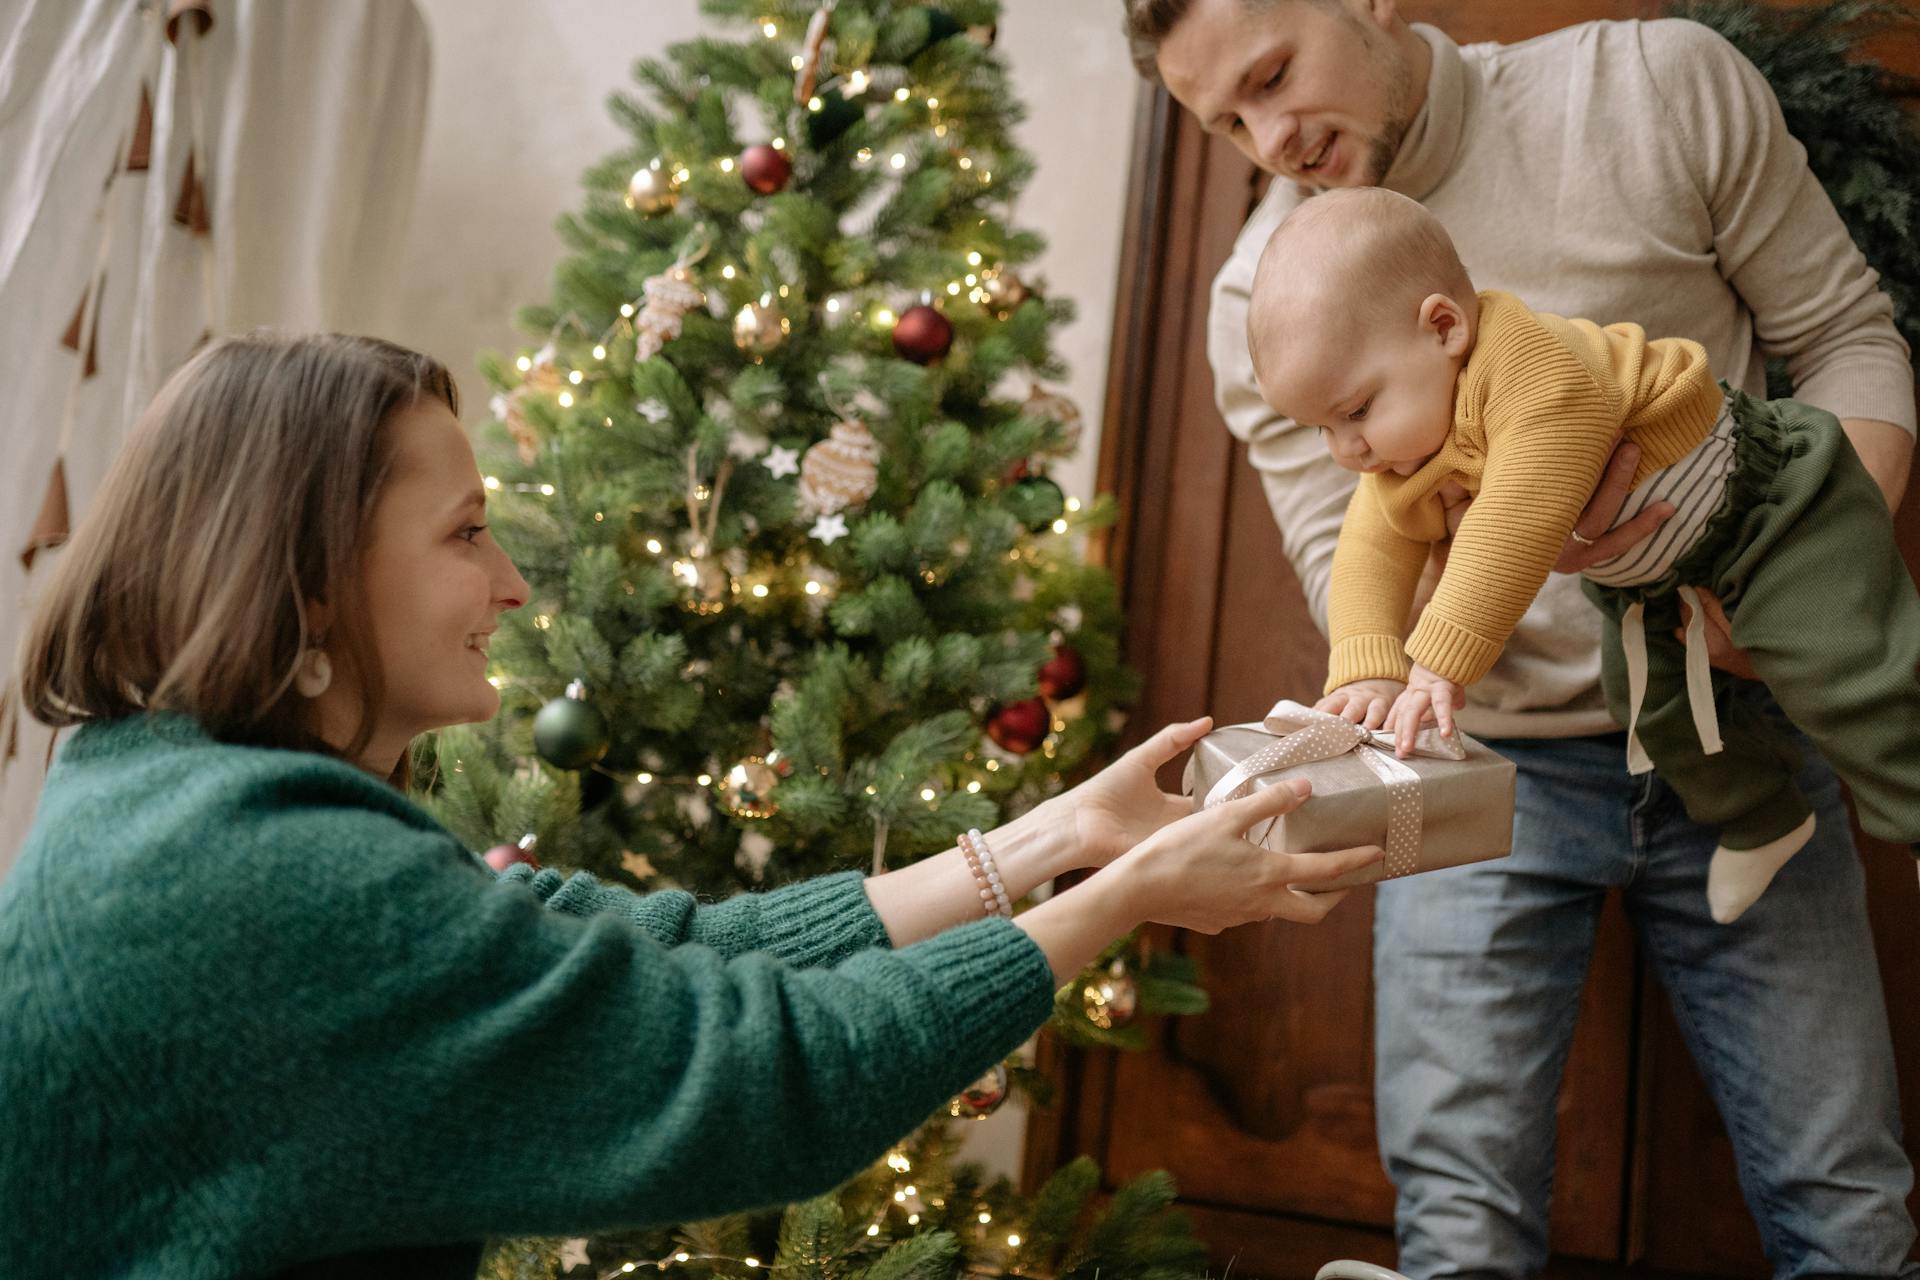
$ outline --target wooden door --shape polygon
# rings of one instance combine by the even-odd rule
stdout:
[[[1307,1276],[1332,1256],[1392,1262],[1392,1194],[1375,1151],[1371,1082],[1371,896],[1356,895],[1320,927],[1252,926],[1209,938],[1163,930],[1154,941],[1197,956],[1214,1002],[1210,1013],[1157,1026],[1151,1049],[1135,1054],[1046,1052],[1045,1064],[1062,1085],[1059,1103],[1031,1124],[1026,1167],[1030,1184],[1077,1151],[1096,1155],[1112,1184],[1151,1168],[1169,1168],[1219,1267],[1254,1275]],[[1207,137],[1159,90],[1143,90],[1137,110],[1133,178],[1108,388],[1100,483],[1119,497],[1123,515],[1104,549],[1126,595],[1128,656],[1147,678],[1134,732],[1207,712],[1221,722],[1258,718],[1277,691],[1311,701],[1323,676],[1326,651],[1289,569],[1256,475],[1215,412],[1204,335],[1209,284],[1262,190],[1261,177],[1227,144]],[[1642,970],[1617,901],[1604,912],[1561,1099],[1552,1232],[1557,1274],[1576,1275],[1628,1260],[1663,1271],[1758,1277],[1767,1272],[1734,1179],[1730,1146],[1655,985]],[[1461,41],[1520,39],[1588,18],[1650,16],[1643,4],[1587,0],[1543,6],[1527,0],[1416,0],[1400,7],[1415,21],[1435,21]],[[1920,981],[1920,908],[1906,854],[1864,840],[1882,979],[1897,997]],[[1920,1008],[1904,996],[1891,1000],[1906,1115],[1920,1107]],[[1910,565],[1920,565],[1920,501],[1910,492],[1900,523]],[[1920,51],[1904,43],[1890,60],[1920,69]]]

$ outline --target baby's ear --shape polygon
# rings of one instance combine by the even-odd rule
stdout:
[[[1465,354],[1470,343],[1471,335],[1466,312],[1451,296],[1443,293],[1435,293],[1427,296],[1420,305],[1419,321],[1422,331],[1432,334],[1442,345],[1447,355],[1457,357]]]

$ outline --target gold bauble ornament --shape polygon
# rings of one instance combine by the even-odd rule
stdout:
[[[780,346],[790,326],[788,321],[773,307],[764,303],[755,302],[744,305],[736,314],[733,323],[733,339],[738,348],[756,356],[768,354]]]
[[[1125,1026],[1133,1019],[1138,1007],[1138,986],[1122,959],[1116,959],[1107,971],[1097,979],[1085,985],[1082,990],[1083,1011],[1090,1022],[1103,1029],[1112,1029]]]
[[[996,1063],[981,1077],[953,1098],[948,1105],[948,1114],[955,1118],[982,1119],[996,1111],[1005,1100],[1010,1092],[1010,1077],[1004,1063]]]
[[[766,819],[778,812],[778,803],[771,797],[780,780],[778,773],[764,757],[749,756],[731,766],[719,780],[718,788],[722,805],[733,816],[748,819]]]
[[[830,514],[865,501],[877,488],[879,445],[862,421],[847,418],[833,426],[827,439],[817,442],[809,448],[802,459],[798,495],[807,509],[820,514]]]
[[[1000,269],[982,276],[981,286],[990,307],[998,317],[1005,318],[1029,296],[1031,290],[1020,277],[1009,269]]]
[[[668,175],[663,169],[644,167],[635,171],[630,179],[625,199],[627,205],[648,217],[672,210],[677,205],[678,193]]]
[[[1083,418],[1076,404],[1064,395],[1045,391],[1036,384],[1023,404],[1023,412],[1031,416],[1049,419],[1059,424],[1061,431],[1059,443],[1049,445],[1045,452],[1052,455],[1063,456],[1070,454],[1077,448],[1083,433]]]

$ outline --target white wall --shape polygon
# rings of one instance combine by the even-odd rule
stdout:
[[[609,91],[628,86],[631,63],[703,30],[695,0],[417,0],[429,23],[434,53],[425,157],[408,245],[385,327],[389,335],[447,361],[465,389],[469,420],[484,416],[486,395],[474,362],[480,350],[512,350],[526,341],[509,323],[516,305],[546,299],[562,247],[552,228],[557,215],[580,204],[579,175],[624,140],[603,107]],[[1066,492],[1087,497],[1094,476],[1136,81],[1122,41],[1116,0],[1008,0],[996,47],[1011,65],[1015,89],[1029,111],[1019,137],[1039,169],[1017,207],[1015,221],[1048,237],[1050,250],[1026,277],[1045,279],[1048,294],[1075,299],[1081,317],[1059,334],[1059,352],[1072,366],[1066,390],[1080,405],[1089,425],[1078,455],[1053,469]],[[1024,1117],[1011,1105],[970,1129],[969,1152],[1006,1172],[1015,1170]]]

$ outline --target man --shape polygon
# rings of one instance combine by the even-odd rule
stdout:
[[[1818,834],[1737,924],[1713,923],[1704,891],[1714,833],[1691,822],[1658,777],[1631,778],[1599,692],[1599,619],[1568,576],[1551,579],[1460,722],[1519,765],[1514,853],[1507,859],[1380,885],[1376,902],[1376,1106],[1383,1163],[1396,1186],[1400,1267],[1414,1276],[1526,1276],[1545,1262],[1555,1103],[1603,896],[1616,886],[1733,1137],[1743,1188],[1778,1276],[1907,1274],[1915,1230],[1903,1204],[1913,1175],[1902,1149],[1889,1033],[1847,820],[1832,773],[1807,746],[1800,784],[1817,808]],[[1764,354],[1785,355],[1799,397],[1835,413],[1891,504],[1903,493],[1914,436],[1912,373],[1887,300],[1786,130],[1764,78],[1717,35],[1690,22],[1588,23],[1514,46],[1459,46],[1438,30],[1406,23],[1390,0],[1122,0],[1139,68],[1276,179],[1215,283],[1209,331],[1218,402],[1230,429],[1249,443],[1288,553],[1323,630],[1329,565],[1352,481],[1313,434],[1267,410],[1254,382],[1246,339],[1247,294],[1259,254],[1278,221],[1315,189],[1379,184],[1420,200],[1446,224],[1476,282],[1553,313],[1640,322],[1650,335],[1696,338],[1731,385],[1762,392]],[[1634,459],[1625,445],[1558,567],[1573,572],[1644,537],[1667,513],[1658,509],[1608,534]],[[1720,663],[1738,672],[1743,658],[1711,624]],[[1758,685],[1741,692],[1778,715]]]

